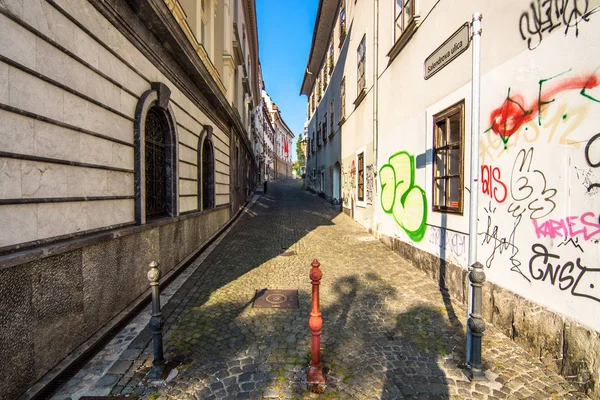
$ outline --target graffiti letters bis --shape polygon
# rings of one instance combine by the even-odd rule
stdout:
[[[514,202],[510,204],[508,211],[514,216],[522,216],[526,211],[531,211],[530,217],[533,219],[543,218],[552,212],[556,208],[556,203],[552,200],[558,191],[553,188],[547,188],[546,178],[543,172],[537,169],[531,170],[531,166],[535,149],[531,148],[529,150],[521,149],[518,154],[513,165],[510,182],[510,193]]]
[[[560,265],[560,256],[549,252],[547,248],[542,244],[532,244],[533,255],[529,262],[529,273],[534,280],[545,282],[548,278],[551,285],[557,285],[562,292],[570,289],[571,296],[582,297],[600,302],[600,268],[591,268],[581,265],[581,258],[576,258],[575,262],[569,260]]]
[[[509,138],[525,124],[533,120],[537,117],[539,126],[542,126],[542,112],[544,107],[556,101],[556,97],[563,92],[574,90],[579,90],[582,96],[594,102],[600,102],[600,99],[596,98],[589,93],[589,90],[594,88],[600,85],[600,77],[597,70],[590,74],[579,76],[566,78],[557,82],[553,82],[553,85],[544,85],[548,82],[557,78],[571,71],[570,70],[548,78],[539,80],[538,97],[528,105],[520,94],[511,94],[511,90],[509,87],[507,96],[502,105],[491,112],[490,117],[490,122],[491,126],[486,131],[492,130],[497,135],[499,135],[506,149]],[[566,119],[567,115],[563,114],[562,118]]]
[[[537,0],[530,3],[530,10],[523,12],[519,21],[519,28],[522,39],[527,41],[528,48],[531,50],[535,49],[542,42],[544,33],[549,33],[558,28],[563,27],[565,36],[571,28],[575,28],[575,36],[578,37],[579,33],[579,23],[584,21],[588,22],[591,15],[600,9],[597,6],[589,10],[588,0]]]
[[[544,237],[548,237],[553,239],[558,237],[569,238],[581,237],[587,241],[595,238],[600,239],[600,223],[599,219],[600,215],[596,216],[593,212],[586,212],[579,216],[569,216],[558,220],[550,219],[540,222],[532,219],[533,226],[538,239]]]
[[[481,165],[481,182],[482,192],[492,198],[496,201],[500,203],[504,202],[506,198],[508,193],[506,185],[502,182],[501,177],[501,172],[498,167],[494,167],[487,165]]]
[[[426,231],[427,211],[427,200],[425,191],[414,183],[415,177],[415,161],[414,157],[406,152],[402,151],[395,154],[390,157],[387,164],[383,165],[379,172],[379,177],[381,189],[381,205],[385,213],[392,214],[396,222],[412,240],[418,242],[422,240]]]

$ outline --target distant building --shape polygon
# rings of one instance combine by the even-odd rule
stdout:
[[[267,107],[270,119],[274,132],[273,144],[274,152],[274,174],[275,179],[283,179],[292,177],[292,148],[291,146],[294,135],[283,119],[280,110],[270,97],[266,91],[263,91],[263,98]]]

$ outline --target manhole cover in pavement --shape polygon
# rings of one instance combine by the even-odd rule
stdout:
[[[282,308],[295,309],[299,308],[298,291],[296,290],[276,290],[258,289],[257,288],[253,305],[254,308]]]
[[[80,397],[80,400],[136,400],[139,398],[135,397],[117,396],[83,396],[85,397]]]

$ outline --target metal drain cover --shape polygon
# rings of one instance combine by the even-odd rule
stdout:
[[[295,309],[299,308],[298,291],[296,290],[277,290],[257,289],[256,292],[253,305],[254,308],[280,308]]]

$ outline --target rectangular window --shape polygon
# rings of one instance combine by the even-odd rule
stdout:
[[[333,37],[332,39],[329,50],[328,63],[328,67],[329,75],[331,75],[333,71],[334,65],[334,56]]]
[[[327,86],[328,80],[327,82],[328,77],[327,70],[327,63],[325,63],[325,64],[323,67],[322,73],[323,89],[324,93]]]
[[[343,120],[345,117],[345,77],[343,77],[341,81],[340,88],[340,120]]]
[[[341,47],[343,43],[346,36],[347,31],[346,26],[346,15],[345,4],[345,0],[342,0],[342,2],[340,14],[339,19],[340,19],[339,34],[339,46]]]
[[[357,197],[358,201],[364,201],[364,152],[358,155],[357,170]]]
[[[334,131],[335,131],[334,126],[334,100],[332,99],[330,103],[330,117],[329,130],[330,128],[329,136],[333,135]]]
[[[462,214],[463,210],[463,147],[464,125],[464,102],[461,102],[434,116],[433,171],[433,210],[438,211]]]
[[[324,119],[323,123],[322,136],[323,143],[326,143],[327,139],[328,127],[328,117],[327,112],[325,112]]]
[[[366,35],[364,35],[358,47],[357,52],[357,97],[361,92],[366,86],[366,73],[365,69],[366,47]]]
[[[394,28],[395,36],[395,40],[398,40],[406,28],[413,16],[414,12],[413,0],[395,0],[395,30]]]

